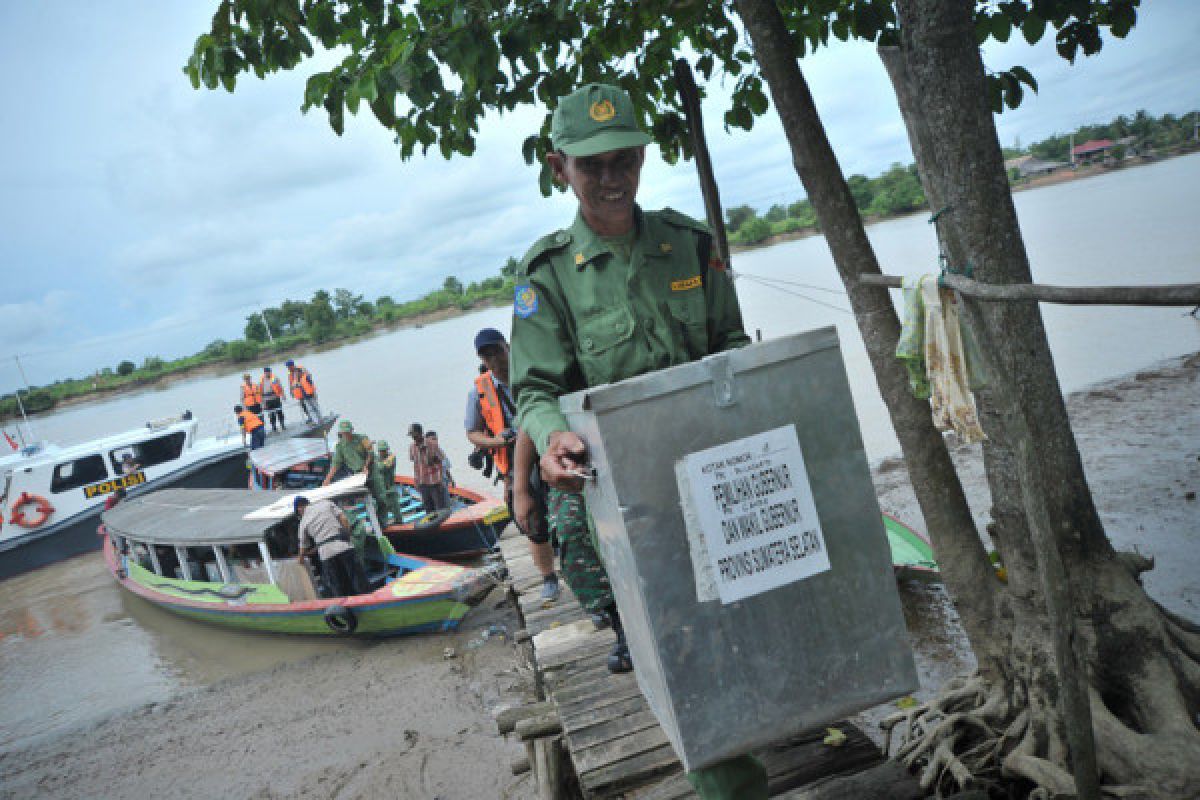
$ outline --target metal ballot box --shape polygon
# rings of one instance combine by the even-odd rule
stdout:
[[[570,425],[586,442],[596,475],[584,492],[626,631],[638,683],[686,769],[697,769],[911,692],[918,684],[891,565],[890,554],[834,327],[755,344],[684,365],[564,396],[560,402]]]

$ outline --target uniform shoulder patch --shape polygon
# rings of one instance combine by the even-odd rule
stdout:
[[[542,263],[546,255],[566,247],[572,240],[571,234],[563,229],[539,238],[529,249],[520,262],[519,275],[529,275]]]
[[[539,301],[536,290],[533,286],[527,284],[517,284],[514,288],[514,314],[518,317],[524,319],[528,318],[534,314],[538,309]]]
[[[652,213],[657,216],[664,222],[678,228],[685,228],[709,235],[711,232],[707,224],[680,212],[670,208],[665,208],[660,211]]]

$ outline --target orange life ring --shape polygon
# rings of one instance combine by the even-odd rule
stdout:
[[[55,508],[43,497],[23,492],[12,507],[12,512],[9,522],[28,529],[36,528],[44,524],[51,515],[55,512]],[[31,503],[36,504],[36,516],[29,518],[25,518],[23,507]]]

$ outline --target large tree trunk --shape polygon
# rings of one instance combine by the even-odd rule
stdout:
[[[1031,487],[1019,481],[1020,432],[1030,434],[1035,472],[1050,477],[1034,490],[1066,572],[1079,639],[1074,644],[1086,668],[1102,779],[1143,796],[1168,798],[1200,795],[1200,739],[1195,722],[1200,689],[1199,648],[1194,626],[1165,616],[1142,590],[1130,560],[1113,552],[1092,502],[1036,303],[1008,302],[983,305],[979,318],[985,337],[1007,344],[993,355],[1009,384],[980,394],[981,420],[989,437],[983,452],[993,498],[994,538],[1009,571],[1009,591],[997,594],[997,613],[1006,623],[994,642],[1011,650],[980,699],[998,696],[1005,713],[987,716],[993,729],[1008,725],[1008,735],[983,750],[1011,776],[1023,777],[1051,792],[1075,793],[1067,734],[1060,711],[1064,687],[1046,659],[1057,630],[1047,611],[1039,575],[1039,560],[1026,511]],[[997,284],[1030,282],[1031,274],[1008,186],[992,115],[986,103],[984,67],[973,38],[972,5],[954,0],[898,0],[901,52],[885,59],[897,91],[929,198],[947,209],[939,219],[940,238],[953,265],[971,265],[980,281]],[[990,744],[986,727],[972,731],[946,723],[905,745],[907,754],[941,751],[946,764],[959,753],[976,773],[992,766],[978,755],[981,746]],[[1016,426],[1000,401],[1005,392],[1019,398]],[[944,713],[936,708],[918,710],[917,716]],[[973,714],[969,702],[959,704],[960,713]]]
[[[886,289],[859,285],[858,275],[881,273],[857,209],[794,56],[794,48],[777,6],[769,0],[737,0],[735,4],[746,26],[791,147],[795,168],[810,198],[846,289],[881,392],[897,434],[915,492],[941,563],[944,582],[964,620],[965,629],[984,671],[990,671],[988,642],[993,640],[994,602],[999,585],[975,527],[962,487],[940,434],[933,426],[928,402],[913,398],[906,375],[894,354],[901,327]]]

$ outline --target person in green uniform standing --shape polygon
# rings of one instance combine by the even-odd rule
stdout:
[[[385,501],[384,505],[380,507],[380,515],[388,514],[394,522],[401,522],[401,517],[399,507],[398,495],[395,489],[396,457],[390,450],[390,446],[386,441],[380,440],[376,445],[376,455],[374,461],[375,470]],[[387,520],[381,519],[381,523],[387,525]]]
[[[542,475],[555,488],[577,493],[582,485],[580,467],[588,458],[582,439],[570,431],[557,400],[563,394],[693,361],[709,354],[749,344],[731,278],[714,254],[708,226],[671,209],[645,212],[635,202],[649,136],[639,128],[630,96],[613,86],[592,83],[562,98],[553,114],[551,134],[553,150],[546,158],[558,184],[570,187],[580,204],[574,223],[535,242],[522,261],[515,290],[511,356],[520,427],[528,433],[540,455]],[[766,769],[752,756],[741,756],[687,775],[701,797],[707,799],[766,800]]]
[[[364,434],[355,434],[352,422],[343,419],[338,425],[338,436],[330,466],[322,485],[327,486],[334,480],[362,472],[366,477],[366,486],[374,501],[379,514],[385,513],[388,507],[386,487],[378,470],[374,468],[374,455],[372,441]]]

